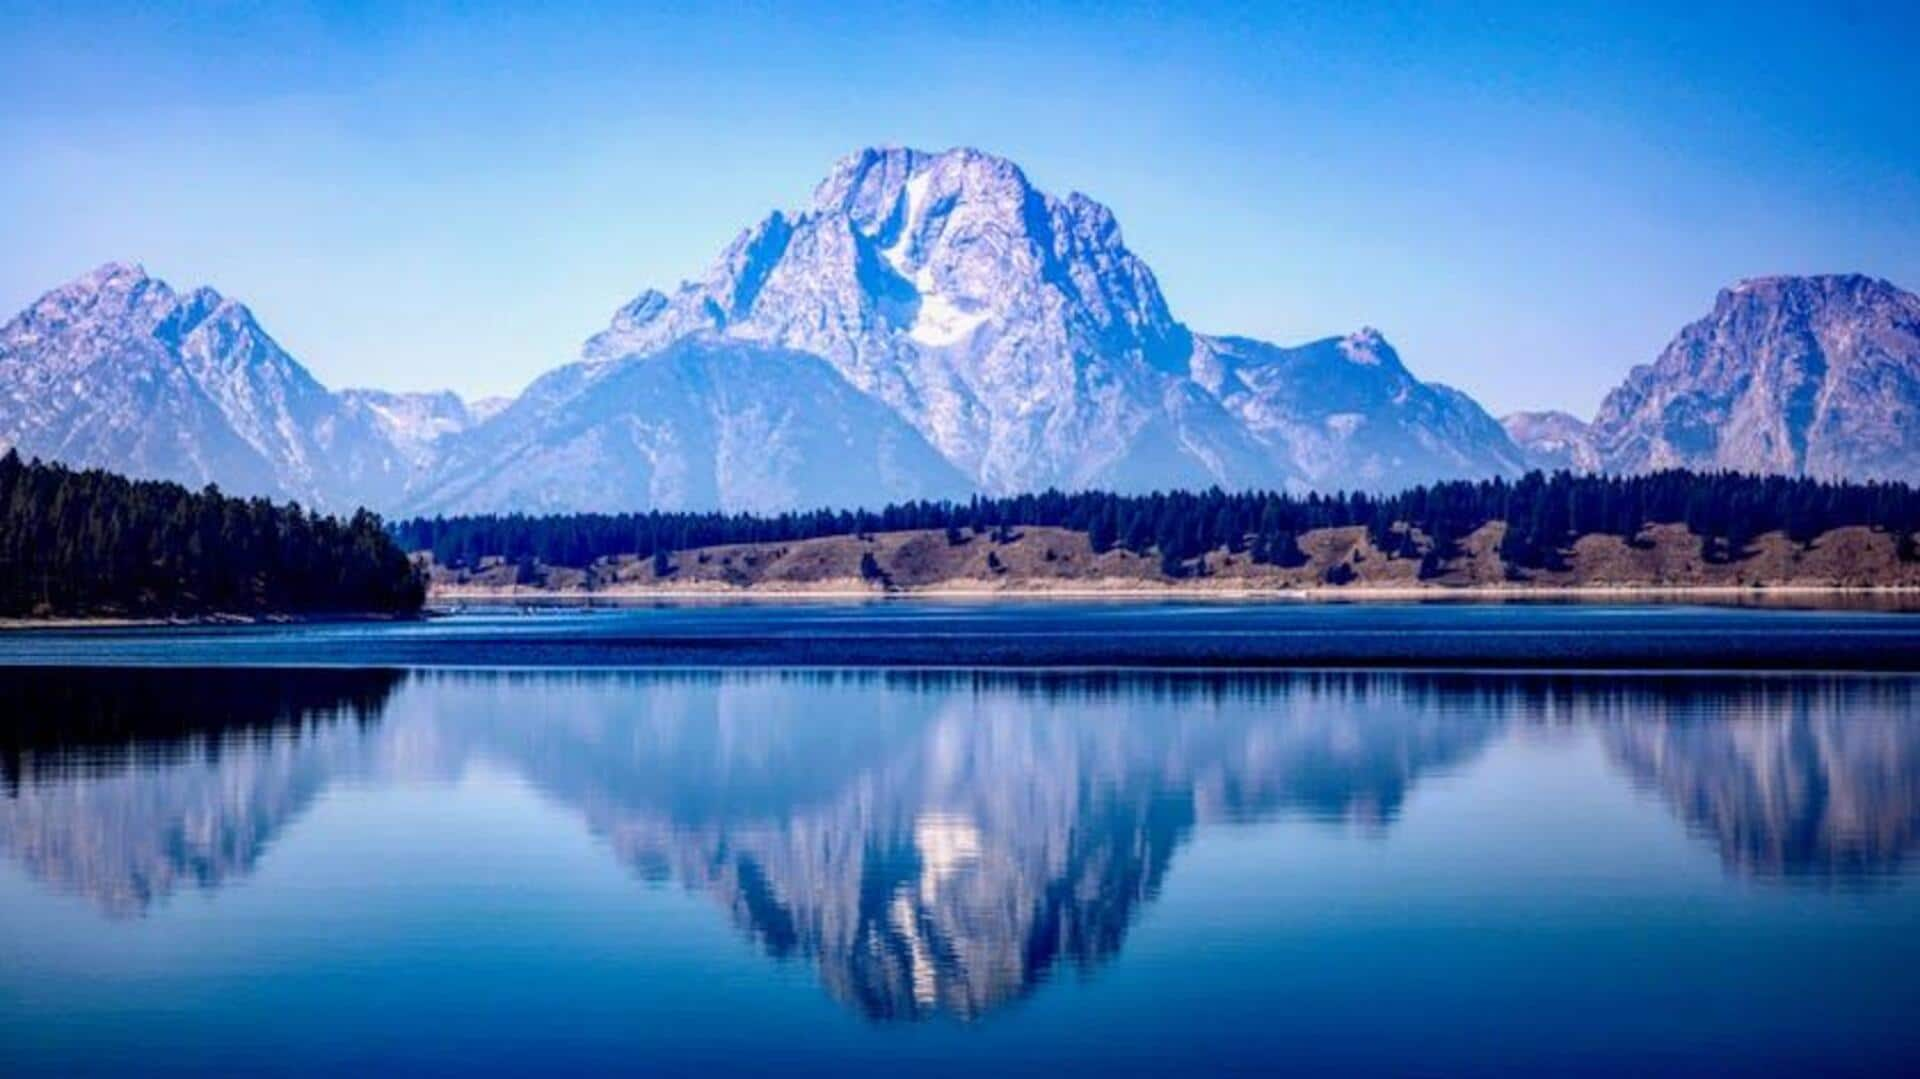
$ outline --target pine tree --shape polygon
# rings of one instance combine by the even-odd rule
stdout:
[[[1300,545],[1295,534],[1290,531],[1283,531],[1271,539],[1268,548],[1268,561],[1279,568],[1297,568],[1306,564],[1309,560],[1309,556]]]
[[[1160,556],[1160,570],[1163,575],[1172,578],[1180,578],[1186,576],[1186,565],[1177,546],[1162,548]]]

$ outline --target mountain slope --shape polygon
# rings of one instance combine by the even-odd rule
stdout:
[[[963,497],[970,485],[915,432],[881,404],[854,389],[816,356],[701,336],[679,342],[659,355],[592,368],[580,364],[553,372],[491,421],[446,440],[437,479],[412,501],[421,513],[500,510],[605,510],[705,508],[767,512],[814,505],[853,506],[921,498]]]
[[[1831,477],[1920,480],[1920,298],[1883,280],[1857,275],[1756,278],[1721,292],[1708,316],[1684,328],[1653,364],[1636,367],[1603,404],[1590,433],[1601,466],[1611,471],[1640,471],[1668,467],[1808,474]]]
[[[506,404],[493,399],[470,403],[449,391],[405,393],[363,388],[339,390],[335,396],[343,409],[375,427],[386,441],[416,467],[424,467],[434,459],[439,440],[473,426],[498,413]]]

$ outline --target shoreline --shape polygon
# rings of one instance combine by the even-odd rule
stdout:
[[[285,625],[334,622],[347,623],[417,621],[428,616],[424,607],[419,612],[403,615],[375,612],[337,612],[306,614],[275,613],[249,614],[218,612],[192,616],[61,615],[41,618],[29,617],[0,617],[0,632],[40,630],[138,628],[202,628],[220,626]]]
[[[799,588],[771,587],[651,587],[626,585],[590,590],[509,586],[504,588],[459,586],[430,589],[427,605],[470,602],[551,602],[571,605],[598,601],[727,600],[781,601],[799,599],[840,600],[947,599],[1018,600],[1149,599],[1287,601],[1444,599],[1481,600],[1580,598],[1788,598],[1793,597],[1920,598],[1920,586],[1900,585],[1870,586],[1795,584],[1765,585],[1603,585],[1325,586],[1285,589],[1133,585],[1109,587],[945,586],[883,589],[852,585]]]
[[[419,613],[406,615],[342,612],[319,614],[243,614],[220,612],[191,616],[74,615],[0,618],[0,632],[111,629],[145,629],[416,621],[447,616],[468,605],[571,608],[670,603],[736,603],[946,601],[991,602],[1073,602],[1166,600],[1231,603],[1388,603],[1414,601],[1477,603],[1576,601],[1596,602],[1685,601],[1897,601],[1886,610],[1920,612],[1920,585],[1861,586],[1797,584],[1762,585],[1605,585],[1321,586],[1292,589],[1131,585],[1109,587],[953,586],[877,589],[850,583],[843,586],[796,588],[774,587],[673,587],[624,586],[593,590],[574,589],[458,587],[432,589]]]

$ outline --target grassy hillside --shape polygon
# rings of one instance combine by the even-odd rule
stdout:
[[[917,530],[766,543],[724,544],[677,552],[664,560],[629,555],[595,560],[587,566],[554,566],[535,560],[489,559],[469,568],[432,567],[433,593],[445,597],[547,592],[606,595],[743,591],[782,593],[1180,591],[1215,592],[1298,590],[1622,588],[1920,588],[1920,561],[1902,558],[1895,536],[1859,525],[1833,529],[1803,544],[1775,531],[1755,538],[1735,557],[1712,550],[1682,524],[1650,525],[1631,542],[1611,534],[1589,534],[1574,541],[1551,568],[1517,568],[1500,555],[1506,524],[1493,521],[1458,541],[1454,556],[1436,565],[1417,552],[1431,542],[1416,531],[1409,547],[1402,528],[1385,550],[1360,526],[1312,530],[1297,538],[1303,563],[1287,566],[1255,561],[1250,553],[1216,549],[1188,563],[1175,577],[1155,554],[1113,548],[1096,554],[1086,533],[1047,527],[958,532]]]

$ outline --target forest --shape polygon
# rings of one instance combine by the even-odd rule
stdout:
[[[1057,491],[954,502],[910,502],[873,510],[817,510],[769,515],[673,512],[432,517],[407,520],[393,526],[396,539],[407,551],[430,551],[440,564],[470,567],[486,556],[580,567],[606,557],[626,555],[663,560],[666,553],[723,544],[768,543],[907,530],[1000,532],[1024,526],[1051,526],[1086,532],[1096,553],[1116,547],[1158,555],[1163,570],[1174,577],[1202,553],[1223,549],[1278,566],[1306,560],[1297,543],[1299,535],[1321,528],[1364,526],[1377,546],[1401,557],[1419,557],[1423,577],[1439,574],[1461,539],[1491,521],[1507,521],[1500,556],[1515,571],[1557,567],[1570,544],[1581,535],[1607,532],[1633,541],[1650,524],[1685,523],[1709,560],[1737,560],[1758,536],[1778,530],[1802,545],[1833,528],[1858,524],[1896,535],[1901,559],[1915,559],[1913,532],[1920,527],[1920,492],[1904,484],[1835,482],[1810,478],[1674,471],[1623,477],[1559,472],[1418,486],[1393,495],[1201,491],[1132,495]]]
[[[214,613],[413,613],[424,603],[424,581],[378,517],[362,510],[346,520],[309,513],[297,505],[224,496],[213,486],[197,492],[171,482],[135,480],[101,470],[77,470],[36,460],[26,464],[11,450],[0,461],[0,616],[186,616]]]

